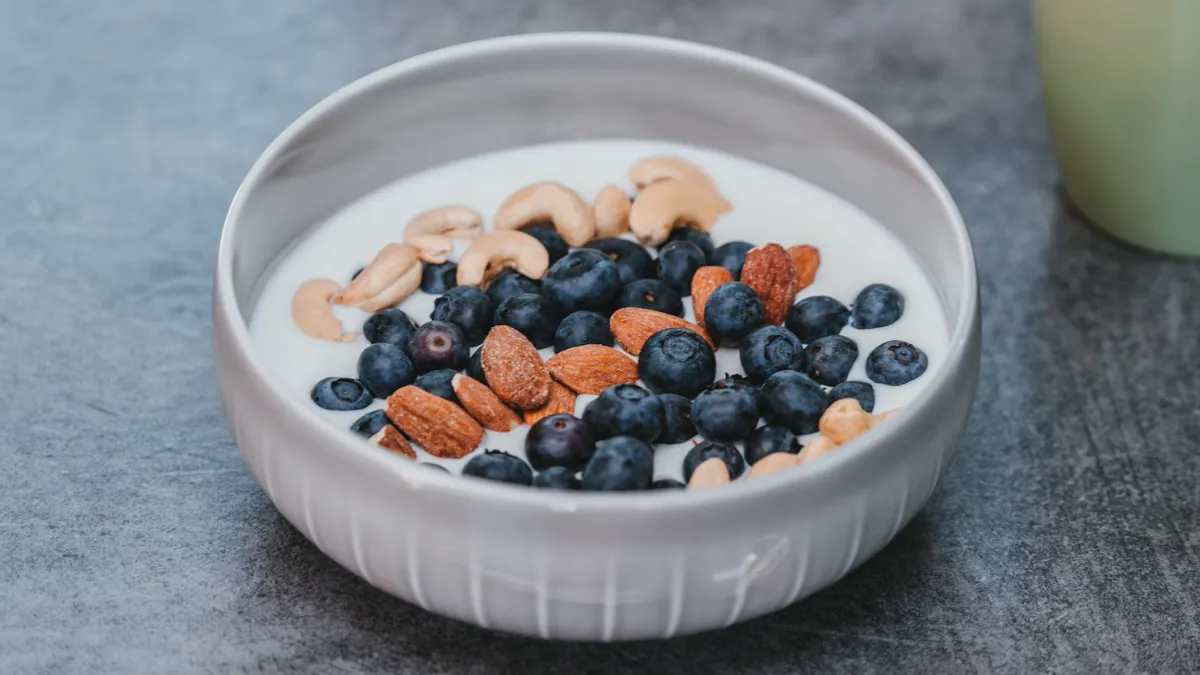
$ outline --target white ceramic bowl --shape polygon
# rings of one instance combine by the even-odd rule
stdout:
[[[435,612],[497,630],[560,639],[617,640],[663,637],[721,627],[776,610],[833,583],[884,546],[927,500],[951,457],[967,420],[978,377],[980,340],[976,274],[967,232],[945,187],[912,148],[883,123],[837,93],[785,69],[727,51],[659,38],[605,34],[551,34],[489,40],[428,53],[380,70],[333,94],[293,123],[259,158],[235,196],[223,230],[214,289],[214,350],[224,408],[247,463],[278,509],[324,553],[378,588]],[[818,461],[755,482],[701,493],[589,494],[537,491],[455,477],[416,466],[323,422],[269,380],[251,345],[246,328],[260,282],[278,257],[315,224],[353,200],[408,173],[474,154],[542,142],[605,137],[671,140],[716,148],[779,167],[838,194],[881,221],[909,245],[932,279],[953,332],[946,360],[929,372],[926,392],[889,423]]]

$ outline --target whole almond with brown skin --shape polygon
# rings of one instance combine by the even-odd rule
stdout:
[[[546,404],[540,408],[522,413],[525,423],[531,426],[540,420],[551,415],[563,413],[574,414],[576,406],[577,396],[573,391],[556,381],[551,382],[550,394]]]
[[[531,342],[517,330],[509,326],[494,326],[481,346],[481,365],[488,384],[498,397],[507,404],[522,410],[532,410],[543,406],[549,398],[551,378],[545,363]]]
[[[372,442],[397,454],[405,456],[411,459],[416,459],[416,455],[411,445],[401,432],[391,425],[385,425],[382,429],[369,439]]]
[[[522,420],[487,386],[472,378],[463,374],[456,374],[452,379],[451,385],[462,407],[486,429],[501,432],[510,431],[520,426]]]
[[[634,383],[638,378],[637,363],[616,349],[600,345],[581,345],[556,354],[547,361],[546,365],[555,379],[579,394],[599,394],[610,386],[625,383]]]
[[[797,293],[813,283],[815,276],[820,265],[820,251],[814,247],[806,245],[788,247],[787,251],[792,258],[796,270],[797,286]]]
[[[695,319],[697,325],[704,326],[704,308],[710,296],[715,289],[725,283],[729,283],[734,281],[732,273],[727,269],[721,266],[705,266],[697,269],[692,282],[692,300]]]
[[[697,333],[712,347],[712,342],[701,327],[676,316],[652,310],[637,308],[623,308],[615,311],[610,319],[610,329],[617,343],[633,356],[638,356],[646,341],[657,332],[670,328],[684,328]]]
[[[795,267],[792,258],[784,248],[777,244],[767,244],[753,249],[747,253],[741,276],[741,282],[746,284],[756,291],[764,306],[764,321],[766,325],[776,325],[782,323],[795,298],[797,281]]]
[[[449,458],[461,458],[476,449],[483,440],[484,429],[461,407],[412,385],[408,385],[397,390],[387,399],[385,413],[396,426],[427,452],[438,457]]]

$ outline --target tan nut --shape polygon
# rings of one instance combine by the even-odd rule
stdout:
[[[651,184],[642,191],[632,205],[629,220],[631,230],[644,245],[656,245],[666,241],[674,228],[686,226],[710,232],[717,219],[732,208],[724,199],[699,184],[673,179],[666,179]]]
[[[897,413],[901,410],[897,408],[879,413],[870,416],[869,427],[873,428],[885,420]]]
[[[530,234],[514,230],[486,232],[475,239],[459,261],[457,271],[457,281],[459,285],[485,287],[502,269],[511,268],[532,279],[540,279],[545,273],[549,265],[549,256],[543,245]]]
[[[568,245],[574,247],[582,247],[595,236],[595,222],[590,205],[571,189],[557,182],[539,182],[524,187],[509,197],[500,207],[495,217],[495,230],[518,230],[534,222],[549,220]]]
[[[421,251],[421,259],[431,263],[444,263],[454,247],[454,239],[473,239],[481,234],[483,221],[479,212],[469,207],[453,205],[435,208],[418,214],[406,226],[404,238],[406,242],[415,246]]]
[[[716,457],[711,457],[703,462],[694,470],[687,487],[690,490],[708,488],[731,483],[728,469],[723,460]]]
[[[413,245],[392,243],[385,246],[365,269],[339,294],[333,299],[335,303],[359,308],[367,312],[374,312],[397,305],[417,290],[420,284],[422,269],[418,249]]]
[[[858,400],[851,398],[837,400],[831,404],[822,415],[819,421],[819,429],[822,435],[839,445],[846,443],[869,429],[871,422],[871,415],[863,410]]]
[[[804,463],[815,459],[829,453],[837,448],[837,444],[825,436],[817,436],[806,444],[799,455],[799,462]]]
[[[340,289],[339,283],[329,279],[315,279],[304,283],[297,289],[293,298],[292,315],[294,323],[306,334],[313,338],[336,342],[352,342],[358,338],[358,333],[345,331],[341,323],[333,314],[330,302]]]
[[[595,237],[615,237],[629,230],[629,216],[632,203],[625,191],[614,185],[610,185],[601,190],[591,206],[596,228]]]
[[[672,179],[692,182],[705,187],[715,194],[719,193],[713,180],[704,170],[687,160],[678,157],[668,156],[657,156],[644,159],[636,163],[630,170],[630,180],[640,192],[650,184],[666,179]]]
[[[796,455],[784,452],[776,452],[767,455],[754,464],[746,474],[746,480],[756,479],[795,466],[800,463],[800,458]]]

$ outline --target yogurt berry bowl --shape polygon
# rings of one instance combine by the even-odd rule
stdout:
[[[605,34],[553,34],[496,39],[434,51],[382,69],[333,94],[297,120],[263,153],[237,192],[223,228],[214,287],[214,351],[224,409],[249,468],[285,517],[326,554],[374,586],[431,611],[493,629],[553,639],[623,640],[665,637],[727,626],[784,607],[838,580],[889,542],[929,498],[966,425],[979,372],[979,316],[974,258],[960,215],[942,183],[911,147],[879,120],[835,92],[785,69],[719,49],[659,38]],[[720,151],[781,170],[821,188],[883,224],[926,276],[947,327],[945,348],[932,355],[921,392],[885,423],[819,459],[743,484],[705,490],[596,493],[526,489],[434,471],[369,444],[320,418],[270,372],[248,326],[278,260],[300,245],[315,227],[350,204],[407,175],[484,153],[578,139],[666,141]],[[788,227],[813,227],[801,213],[766,224],[773,241],[796,243]]]

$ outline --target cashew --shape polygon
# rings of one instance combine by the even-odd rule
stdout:
[[[670,156],[658,156],[644,159],[636,163],[630,170],[630,179],[639,191],[644,190],[650,184],[666,179],[672,179],[692,182],[705,187],[715,194],[720,194],[713,180],[704,170],[692,163],[682,158]]]
[[[871,422],[871,415],[863,410],[860,403],[856,399],[848,398],[836,401],[828,407],[819,420],[819,429],[822,435],[839,445],[846,443],[869,429]]]
[[[334,299],[334,303],[356,307],[368,312],[373,312],[396,305],[416,291],[420,283],[422,272],[418,249],[414,245],[393,243],[385,246],[365,269]]]
[[[837,448],[837,444],[825,436],[817,436],[805,445],[799,456],[799,462],[804,463],[825,455]]]
[[[339,283],[329,279],[316,279],[305,282],[297,289],[293,298],[292,313],[294,323],[306,334],[313,338],[336,342],[352,342],[358,338],[358,333],[345,331],[341,323],[333,314],[330,302],[340,289]]]
[[[702,489],[731,483],[728,469],[723,460],[716,457],[711,457],[700,464],[694,471],[688,484],[688,490]]]
[[[674,227],[691,226],[706,232],[711,230],[716,220],[732,208],[725,200],[706,188],[695,183],[673,179],[667,179],[655,182],[644,189],[633,203],[629,217],[630,227],[633,232],[644,245],[656,245],[666,241]]]
[[[582,247],[595,236],[595,222],[590,206],[568,187],[555,182],[541,182],[526,186],[509,197],[500,207],[495,217],[495,230],[518,230],[534,222],[548,220],[553,222],[555,229],[569,246]]]
[[[784,452],[776,452],[765,456],[752,466],[746,475],[746,479],[750,480],[762,477],[785,469],[796,465],[800,463],[800,458],[796,455]]]
[[[421,259],[433,263],[443,263],[453,250],[454,244],[453,239],[473,239],[482,232],[483,217],[474,209],[464,206],[443,206],[420,213],[410,220],[405,230],[404,240],[421,250]]]
[[[869,427],[873,428],[890,417],[899,412],[899,408],[878,413],[870,416]]]
[[[540,279],[545,273],[549,265],[549,256],[543,245],[531,235],[520,231],[506,230],[486,233],[475,239],[459,261],[457,272],[458,285],[485,287],[504,268],[514,268],[520,273],[533,279]]]
[[[593,202],[592,211],[596,226],[595,236],[600,237],[615,237],[629,230],[629,215],[631,208],[631,201],[628,195],[621,189],[613,185],[609,185],[600,192]]]

